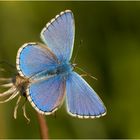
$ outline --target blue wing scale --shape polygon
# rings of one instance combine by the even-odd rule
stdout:
[[[58,63],[56,56],[50,51],[48,47],[40,43],[27,43],[29,44],[25,44],[19,49],[17,57],[17,68],[21,76],[30,77],[44,70],[49,69],[52,67],[55,67]]]
[[[36,110],[42,114],[46,114],[47,115],[52,113],[58,109],[58,108],[61,104],[63,100],[65,93],[65,81],[62,77],[58,76],[54,76],[56,77],[49,78],[48,80],[44,80],[36,82],[37,83],[32,83],[27,90],[28,98],[32,105]]]
[[[42,30],[41,35],[42,40],[44,41],[57,57],[58,58],[60,62],[69,61],[71,57],[73,48],[75,29],[74,20],[72,12],[69,10],[64,11],[66,12],[61,12],[60,15],[58,15],[48,23],[44,29]]]
[[[70,114],[74,116],[77,116],[83,118],[87,118],[92,117],[90,118],[99,117],[105,115],[106,111],[105,107],[102,102],[98,95],[95,92],[82,77],[77,74],[78,73],[72,72],[68,77],[66,84],[67,94],[66,93],[67,105],[67,109]]]

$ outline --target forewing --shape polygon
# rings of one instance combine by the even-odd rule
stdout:
[[[36,82],[37,83],[32,83],[27,90],[27,97],[29,101],[30,101],[32,105],[39,113],[48,115],[52,113],[58,109],[58,108],[61,104],[63,100],[65,93],[65,84],[66,84],[64,79],[63,78],[59,76],[54,76],[56,77],[49,78],[48,80],[44,80]]]
[[[21,76],[30,77],[42,71],[56,66],[58,62],[56,57],[47,46],[42,45],[44,44],[36,43],[27,43],[29,44],[25,44],[18,50],[16,64],[17,62],[17,68]]]
[[[95,92],[81,76],[74,72],[72,72],[68,77],[67,81],[66,82],[66,92],[67,106],[67,110],[70,114],[74,116],[78,116],[80,118],[90,118],[99,117],[105,115],[106,111],[105,107],[102,102],[98,95]]]
[[[74,38],[75,31],[74,18],[72,12],[69,10],[65,10],[67,11],[62,12],[50,21],[42,31],[41,33],[41,37],[42,39],[55,54],[59,60],[60,62],[65,61],[69,61],[71,57],[73,48]]]

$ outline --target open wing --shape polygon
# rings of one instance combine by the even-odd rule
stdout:
[[[56,77],[49,78],[48,80],[44,80],[36,82],[37,83],[32,83],[27,90],[27,97],[29,101],[30,101],[32,105],[39,113],[48,115],[56,111],[61,104],[63,100],[65,93],[65,81],[62,77],[58,76],[54,76]]]
[[[70,114],[70,115],[74,116],[78,116],[80,118],[91,118],[98,117],[102,116],[106,114],[106,110],[105,107],[102,102],[98,95],[95,92],[81,76],[74,72],[72,72],[69,76],[66,83],[66,92],[67,106],[67,110]]]
[[[58,63],[58,61],[56,57],[51,51],[48,47],[40,43],[27,43],[29,44],[25,44],[18,50],[16,64],[17,62],[17,69],[19,72],[21,76],[30,77],[44,70],[51,68],[51,67],[55,67]]]
[[[54,53],[56,55],[60,62],[65,61],[69,61],[71,57],[73,48],[74,38],[75,31],[74,18],[72,12],[69,10],[65,10],[67,11],[62,12],[54,18],[48,23],[47,23],[46,27],[42,30],[41,35],[42,40],[43,40]]]

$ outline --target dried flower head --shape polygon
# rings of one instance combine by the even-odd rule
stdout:
[[[25,96],[25,101],[22,107],[24,117],[28,120],[29,123],[30,119],[27,117],[25,108],[25,104],[27,99],[26,94],[26,89],[29,82],[28,83],[28,79],[22,77],[18,74],[15,74],[17,75],[10,78],[6,78],[0,77],[0,87],[5,89],[5,91],[1,93],[0,94],[0,99],[1,99],[0,103],[4,103],[9,101],[16,97],[17,96],[19,96],[17,100],[16,105],[14,109],[14,117],[16,120],[17,116],[17,111],[19,104],[19,103],[21,100],[22,95],[24,98]],[[0,68],[0,71],[6,71],[2,68]]]

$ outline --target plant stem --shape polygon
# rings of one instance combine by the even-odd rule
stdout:
[[[41,114],[37,113],[38,120],[40,129],[40,135],[41,139],[48,139],[48,128],[45,118],[45,116]]]

